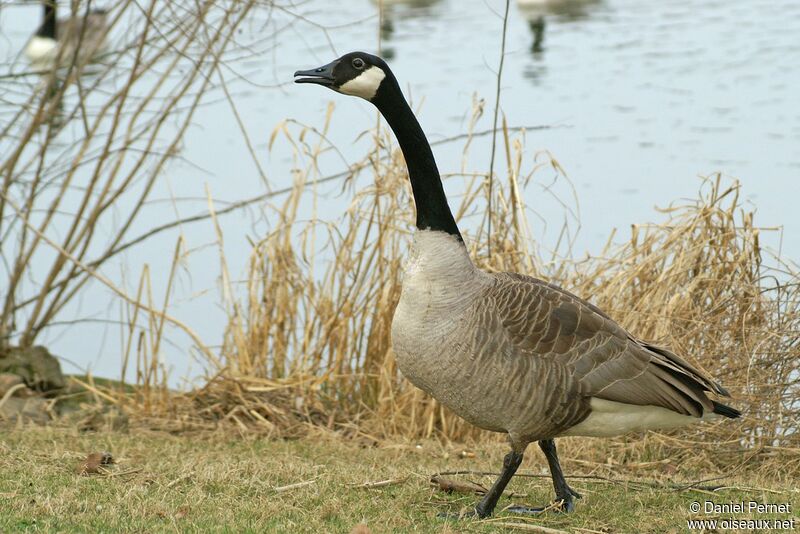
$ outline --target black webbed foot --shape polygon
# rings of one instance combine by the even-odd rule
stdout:
[[[558,498],[553,502],[546,506],[529,506],[517,504],[507,506],[501,511],[522,515],[538,515],[549,512],[558,513],[572,513],[575,509],[575,498],[581,498],[577,492],[571,491],[570,495],[564,497]],[[458,512],[439,512],[436,517],[447,520],[482,519],[489,517],[493,514],[487,510],[481,513],[480,503],[474,507],[469,509],[464,509]]]
[[[582,495],[564,483],[563,494],[557,494],[555,503],[558,511],[569,513],[575,510],[575,499],[582,499]]]
[[[571,489],[566,495],[557,497],[557,499],[553,508],[555,511],[563,513],[572,513],[575,509],[575,504],[574,500],[582,497]]]
[[[524,515],[538,515],[546,512],[565,513],[572,513],[575,509],[575,498],[580,499],[581,497],[578,493],[570,489],[570,493],[560,497],[557,497],[555,501],[546,506],[539,506],[535,507],[520,505],[513,505],[506,507],[503,511]]]

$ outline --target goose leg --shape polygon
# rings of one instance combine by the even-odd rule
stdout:
[[[517,470],[523,459],[523,453],[512,449],[504,458],[503,463],[503,468],[499,476],[481,500],[472,511],[465,514],[453,514],[445,512],[439,514],[440,517],[451,519],[460,519],[466,517],[474,517],[485,518],[491,516],[496,506],[498,501],[509,482]]]
[[[498,478],[484,496],[480,502],[476,505],[475,510],[477,517],[484,518],[490,516],[493,512],[500,497],[511,479],[517,470],[523,459],[523,454],[513,450],[504,457],[503,465],[503,469]]]
[[[550,469],[557,500],[562,501],[561,508],[562,512],[571,512],[575,509],[574,498],[580,499],[581,495],[569,487],[562,472],[558,458],[555,443],[553,439],[539,441],[538,444],[545,455],[547,459]]]
[[[574,501],[575,498],[581,498],[580,494],[570,488],[563,475],[557,455],[555,443],[552,439],[538,441],[538,444],[546,456],[550,469],[556,494],[556,498],[560,503],[559,511],[566,513],[572,512],[575,508]],[[544,511],[547,507],[530,507],[519,505],[515,505],[507,508],[507,511],[521,514],[537,514]]]
[[[504,458],[502,471],[497,479],[474,509],[474,515],[481,518],[485,518],[491,516],[501,495],[523,460],[523,453],[512,450]],[[560,511],[565,512],[571,512],[575,509],[574,502],[575,498],[581,499],[581,495],[570,488],[565,479],[558,459],[554,440],[550,439],[538,442],[548,461],[557,498],[561,503]],[[523,514],[539,514],[549,507],[531,507],[519,505],[514,505],[507,508],[508,512]],[[456,517],[445,513],[441,517]]]

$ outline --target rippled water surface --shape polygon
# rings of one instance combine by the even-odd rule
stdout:
[[[800,259],[800,111],[800,2],[749,0],[729,1],[553,0],[527,8],[511,2],[502,85],[502,110],[511,125],[555,125],[527,133],[528,159],[538,150],[547,150],[562,164],[575,188],[574,199],[567,184],[558,184],[581,225],[542,190],[550,176],[543,176],[526,191],[527,201],[542,218],[534,220],[535,234],[546,246],[566,219],[576,233],[574,252],[599,251],[612,229],[660,219],[653,207],[696,195],[701,176],[719,172],[743,182],[743,196],[757,208],[756,224],[784,228],[764,240],[792,260]],[[264,55],[244,61],[239,70],[248,81],[231,79],[237,106],[272,186],[288,186],[291,154],[266,150],[272,128],[287,116],[311,125],[321,124],[328,101],[337,103],[330,136],[343,155],[324,159],[323,175],[333,174],[363,155],[367,141],[356,136],[374,123],[374,112],[366,103],[308,86],[290,84],[293,70],[317,66],[353,49],[382,52],[420,111],[421,122],[433,141],[465,132],[474,96],[486,99],[486,112],[478,128],[490,128],[504,3],[486,0],[430,0],[386,1],[381,21],[376,2],[319,0],[301,3],[289,9],[255,12],[241,39],[262,43]],[[220,202],[256,196],[264,187],[226,101],[205,106],[187,135],[181,153],[186,163],[175,162],[157,198],[168,198],[170,189],[183,198],[203,198],[206,183]],[[215,250],[200,251],[180,289],[174,313],[196,328],[211,345],[220,341],[225,321],[213,291],[219,271]],[[104,374],[115,374],[119,362],[103,355],[115,353],[119,344],[106,326],[89,326],[51,332],[42,340],[58,353]],[[12,59],[38,23],[37,5],[14,6],[0,12],[0,59]],[[249,219],[235,216],[225,220],[226,250],[232,272],[243,275],[253,230]],[[144,262],[166,272],[175,234],[150,241],[120,261],[136,273]],[[176,208],[153,202],[144,225],[202,211],[204,201],[181,201]],[[109,299],[103,288],[91,287],[75,313],[93,317],[104,313]],[[461,168],[461,146],[450,145],[435,149],[444,174]],[[184,227],[190,248],[212,242],[209,224]],[[486,170],[489,158],[488,138],[475,144],[469,166]],[[332,186],[327,215],[333,221],[349,199]],[[167,349],[178,375],[186,369],[184,344]]]

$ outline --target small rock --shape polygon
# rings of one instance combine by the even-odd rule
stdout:
[[[31,388],[41,392],[45,392],[56,389],[63,389],[66,385],[66,381],[62,373],[58,359],[51,355],[46,348],[38,346],[24,348],[20,347],[9,348],[0,354],[0,373],[10,373],[18,376]]]
[[[0,373],[0,399],[12,388],[16,386],[24,383],[21,377],[15,374],[7,373]],[[20,396],[16,394],[16,392],[15,395]]]
[[[41,424],[49,423],[51,419],[48,409],[48,402],[42,398],[36,397],[20,398],[16,397],[12,397],[5,400],[0,409],[0,419],[4,419],[15,422],[21,419],[23,421],[30,421]]]

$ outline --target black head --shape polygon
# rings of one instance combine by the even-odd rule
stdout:
[[[299,71],[294,73],[296,83],[313,83],[327,87],[341,93],[360,97],[370,101],[374,98],[386,79],[393,79],[387,64],[379,57],[363,52],[351,52],[340,57],[327,65],[314,69]]]

